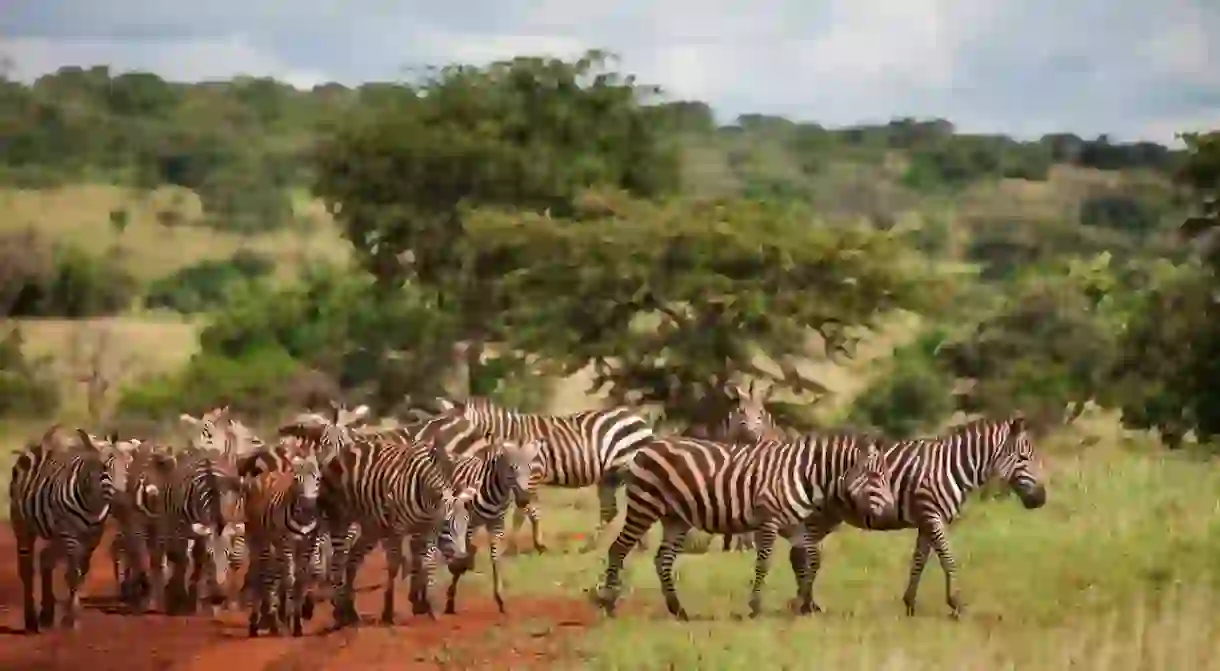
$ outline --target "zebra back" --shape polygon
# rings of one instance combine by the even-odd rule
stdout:
[[[462,403],[438,398],[444,414],[463,417],[495,441],[503,440],[526,441],[540,439],[544,441],[536,466],[535,484],[542,483],[573,487],[591,485],[606,477],[623,473],[635,452],[654,436],[651,424],[632,409],[624,406],[559,415],[528,414],[500,406],[483,397],[473,397]]]
[[[353,442],[355,429],[363,425],[369,413],[368,405],[362,405],[350,411],[343,406],[332,402],[332,413],[328,416],[317,413],[303,413],[278,428],[277,433],[281,436],[290,436],[301,440],[300,447],[303,452],[316,454],[320,463],[324,463]]]
[[[85,533],[99,532],[109,516],[116,489],[115,480],[125,481],[126,459],[112,446],[97,446],[86,431],[78,430],[79,445],[72,447],[57,446],[55,439],[60,427],[55,423],[37,444],[29,445],[19,452],[11,470],[10,485],[10,519],[17,539],[52,538],[63,533],[76,538]]]

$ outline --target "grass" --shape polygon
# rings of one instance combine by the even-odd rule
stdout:
[[[168,228],[157,223],[157,211],[169,207],[183,213],[188,224],[200,218],[199,198],[182,189],[162,188],[145,198],[138,198],[118,187],[103,185],[76,185],[56,189],[36,190],[0,189],[0,233],[33,227],[52,242],[69,242],[93,251],[109,250],[124,257],[123,263],[138,279],[151,280],[202,260],[227,258],[239,249],[249,249],[269,254],[276,262],[279,277],[292,277],[298,267],[309,260],[343,261],[347,258],[346,245],[342,244],[334,224],[318,203],[303,197],[295,197],[297,214],[316,222],[313,230],[284,230],[269,234],[252,236],[224,233],[203,226],[185,225]],[[129,225],[120,236],[110,225],[109,212],[124,207],[130,211]]]
[[[745,613],[754,557],[746,553],[687,555],[678,560],[679,591],[689,612],[707,621],[672,622],[665,610],[649,552],[629,557],[626,585],[618,619],[604,621],[570,646],[577,667],[590,669],[755,668],[764,660],[769,668],[920,669],[1049,668],[1150,669],[1220,668],[1220,609],[1216,557],[1220,555],[1219,470],[1184,456],[1157,454],[1152,446],[1140,444],[1138,452],[1097,445],[1082,458],[1057,459],[1049,481],[1051,498],[1043,510],[1027,512],[1012,500],[974,501],[950,534],[969,611],[961,622],[948,619],[941,572],[934,560],[925,571],[917,617],[906,618],[901,601],[914,532],[866,533],[851,528],[832,535],[825,543],[825,559],[815,592],[828,613],[803,619],[783,614],[794,587],[782,547],[777,555],[765,595],[769,615],[754,622],[733,617]],[[512,594],[563,594],[576,597],[599,581],[604,553],[564,554],[514,557],[506,570]],[[549,536],[590,529],[597,510],[590,495],[548,491],[543,508]],[[468,589],[487,590],[481,579]]]

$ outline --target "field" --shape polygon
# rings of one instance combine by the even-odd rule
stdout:
[[[929,669],[1029,668],[1168,669],[1220,669],[1220,628],[1215,557],[1220,555],[1220,514],[1216,500],[1220,471],[1187,457],[1138,455],[1130,445],[1097,445],[1081,453],[1062,438],[1041,444],[1048,457],[1050,501],[1040,512],[1025,512],[1013,500],[975,501],[951,535],[969,611],[958,623],[946,617],[939,567],[931,565],[925,573],[918,616],[906,618],[900,601],[912,539],[911,532],[880,534],[848,530],[829,537],[816,595],[828,612],[803,619],[785,614],[793,580],[780,553],[767,588],[768,615],[756,621],[743,620],[753,559],[745,553],[688,555],[679,560],[680,591],[696,622],[673,623],[664,611],[651,561],[645,553],[632,554],[621,616],[606,621],[587,602],[584,590],[597,582],[605,553],[579,554],[574,548],[597,512],[590,492],[545,491],[545,532],[554,550],[546,555],[523,554],[506,559],[509,616],[499,616],[491,601],[485,554],[480,555],[479,574],[463,582],[458,614],[432,622],[408,615],[399,596],[399,623],[391,629],[368,622],[356,631],[322,634],[330,616],[324,607],[305,638],[244,640],[244,616],[176,618],[103,614],[113,587],[105,552],[98,552],[87,588],[92,599],[80,632],[8,639],[0,648],[0,668],[225,668],[230,669],[431,668],[748,669],[766,659],[772,668]],[[10,536],[0,531],[0,622],[9,632],[21,626]],[[384,573],[370,566],[363,574],[360,607],[366,619],[376,614]]]
[[[968,611],[960,622],[947,618],[940,567],[933,561],[925,572],[917,617],[903,615],[901,600],[914,533],[869,534],[848,529],[829,537],[816,593],[827,612],[807,619],[786,614],[793,583],[783,547],[774,559],[767,594],[767,616],[756,621],[739,618],[746,610],[753,555],[718,551],[684,556],[678,563],[680,593],[696,621],[675,623],[665,612],[649,553],[632,554],[619,619],[606,620],[589,604],[585,590],[598,582],[605,553],[579,554],[575,549],[592,527],[597,507],[592,492],[543,491],[544,526],[553,552],[506,558],[509,615],[500,616],[492,604],[485,550],[479,554],[478,574],[464,578],[458,614],[433,622],[409,615],[404,589],[399,591],[397,625],[326,633],[330,609],[324,606],[304,638],[245,640],[244,614],[179,618],[110,614],[114,586],[106,550],[98,551],[87,584],[88,603],[80,632],[20,637],[20,596],[10,532],[0,531],[0,669],[155,669],[522,668],[639,669],[699,668],[856,669],[1220,669],[1220,468],[1189,454],[1169,454],[1142,436],[1123,434],[1110,416],[1090,415],[1073,427],[1039,441],[1051,496],[1045,509],[1027,513],[1012,499],[973,501],[951,536]],[[223,258],[244,245],[274,253],[287,274],[307,258],[343,258],[336,234],[325,220],[313,233],[245,238],[187,226],[167,231],[154,222],[155,205],[137,205],[131,225],[121,237],[109,229],[105,214],[127,198],[110,187],[76,187],[55,192],[0,192],[0,227],[36,225],[54,239],[119,250],[134,273],[147,280],[203,258]],[[80,322],[44,320],[23,323],[32,352],[50,355],[68,391],[80,386],[89,348],[102,333],[110,333],[104,366],[118,371],[117,382],[177,367],[193,353],[198,325],[172,316],[140,315]],[[912,326],[899,319],[865,344],[858,359],[845,367],[810,361],[809,367],[835,394],[822,410],[832,419]],[[966,197],[962,210],[995,207],[1001,195],[1021,207],[1070,207],[1057,193],[1072,186],[1071,175],[1057,174],[1050,185]],[[379,553],[362,572],[359,608],[368,619],[376,614],[385,577]],[[587,375],[557,382],[552,410],[569,413],[597,402],[585,394]],[[0,424],[0,463],[6,478],[11,450],[43,426]],[[70,395],[64,421],[80,414],[79,393]]]

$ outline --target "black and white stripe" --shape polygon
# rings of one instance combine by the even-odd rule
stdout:
[[[245,486],[246,535],[251,561],[249,572],[253,589],[248,632],[251,637],[256,637],[262,628],[269,628],[272,634],[278,634],[280,621],[288,622],[293,636],[302,636],[302,619],[312,618],[313,602],[308,589],[317,573],[310,565],[317,553],[317,536],[320,525],[318,501],[320,474],[317,459],[312,455],[291,461],[291,475],[283,472],[264,474]]]
[[[707,423],[695,423],[684,432],[686,436],[730,443],[756,444],[765,440],[784,441],[788,436],[765,406],[773,386],[761,394],[756,392],[755,383],[752,379],[747,387],[734,386],[726,389],[725,397],[730,403],[724,407],[718,419],[714,417]],[[723,536],[723,551],[753,549],[753,537],[749,533]]]
[[[538,439],[545,441],[535,468],[530,491],[538,484],[568,488],[598,487],[599,521],[595,531],[581,551],[589,551],[596,547],[606,527],[617,515],[616,492],[636,451],[654,436],[650,422],[626,406],[557,416],[523,413],[495,405],[489,399],[476,397],[463,402],[440,399],[444,413],[463,417],[494,440],[526,441]],[[546,549],[542,542],[535,497],[526,495],[518,499],[517,504],[531,519],[535,547],[541,551]],[[513,533],[514,538],[522,521],[522,514],[514,514]]]
[[[465,545],[471,547],[473,534],[481,526],[486,526],[490,540],[490,558],[492,569],[494,599],[501,613],[505,612],[503,585],[499,562],[507,512],[516,495],[528,489],[533,472],[532,467],[543,447],[543,441],[534,440],[521,443],[506,441],[496,443],[485,452],[456,457],[455,480],[458,487],[474,489],[474,495],[471,505],[471,520],[467,530]],[[454,613],[458,584],[462,575],[473,568],[474,553],[470,552],[465,558],[451,562],[449,566],[452,577],[447,593],[446,613]],[[441,538],[441,544],[452,544],[454,540],[449,537],[451,529],[447,528]]]
[[[812,520],[807,529],[814,540],[812,555],[809,559],[814,578],[820,566],[819,541],[844,522],[857,527],[872,530],[916,529],[918,533],[910,567],[909,580],[903,599],[908,614],[914,614],[919,579],[932,550],[936,551],[946,576],[946,601],[954,617],[960,616],[963,607],[955,579],[957,564],[948,544],[947,527],[958,517],[969,494],[991,479],[1005,480],[1027,509],[1041,508],[1046,502],[1046,488],[1036,475],[1035,456],[1024,418],[1019,414],[1004,420],[977,420],[938,437],[897,442],[886,449],[886,460],[890,465],[891,485],[898,499],[896,518],[887,520],[863,519],[847,514]],[[795,549],[792,561],[806,561]]]
[[[197,606],[199,578],[206,572],[215,607],[223,598],[219,590],[224,583],[228,569],[228,543],[232,535],[225,533],[226,527],[236,521],[240,499],[235,460],[231,452],[224,452],[208,447],[197,447],[180,453],[174,469],[167,481],[165,501],[167,554],[171,571],[166,597],[168,612],[182,611],[193,612]],[[194,565],[188,589],[185,581],[188,562]]]
[[[379,542],[386,554],[389,572],[381,621],[392,622],[394,614],[393,595],[397,575],[403,566],[402,542],[410,535],[413,561],[412,601],[416,612],[433,612],[430,598],[416,598],[417,593],[426,595],[441,559],[437,539],[445,525],[450,525],[450,537],[454,539],[453,558],[459,559],[466,554],[465,539],[470,513],[468,504],[473,495],[470,490],[454,495],[454,466],[451,456],[442,449],[399,441],[369,439],[357,441],[324,465],[320,495],[321,514],[328,524],[333,546],[332,560],[343,573],[334,600],[336,623],[342,626],[357,621],[353,595],[355,577],[365,557]],[[359,533],[349,548],[343,547],[354,522],[359,525]]]
[[[621,573],[626,556],[656,521],[663,522],[663,539],[655,562],[669,612],[682,620],[687,618],[673,583],[673,562],[692,528],[715,534],[755,532],[758,553],[750,605],[752,618],[761,611],[761,594],[775,538],[781,534],[797,548],[811,543],[801,522],[833,508],[846,507],[868,518],[883,518],[894,513],[894,500],[877,438],[841,434],[751,445],[723,443],[684,437],[655,439],[640,449],[632,463],[627,484],[627,513],[623,529],[609,549],[605,579],[595,598],[606,613],[613,614],[621,586]],[[812,597],[812,577],[803,565],[794,565],[802,613],[817,609]]]
[[[10,490],[10,518],[18,552],[19,571],[23,592],[24,625],[27,632],[36,633],[43,627],[54,626],[55,595],[44,588],[50,585],[52,572],[61,559],[66,562],[65,578],[69,595],[62,623],[64,627],[75,628],[80,604],[79,590],[110,513],[116,490],[125,487],[127,457],[111,446],[99,449],[87,432],[78,429],[79,447],[59,447],[53,443],[59,427],[55,424],[43,437],[39,444],[30,446],[19,453],[11,471]],[[39,556],[43,587],[41,612],[34,611],[34,548],[39,538],[47,544]]]

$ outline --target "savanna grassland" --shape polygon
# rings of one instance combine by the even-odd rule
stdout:
[[[544,526],[553,551],[507,557],[509,615],[494,614],[485,555],[463,585],[461,613],[431,624],[404,615],[396,628],[247,642],[237,619],[128,618],[90,610],[84,631],[1,645],[0,662],[51,669],[121,658],[127,668],[566,668],[1157,669],[1220,668],[1220,469],[1214,457],[1216,350],[1213,260],[1180,234],[1207,230],[1207,184],[1215,184],[1217,135],[1193,137],[1184,149],[1056,134],[1033,140],[959,133],[948,120],[897,119],[889,124],[829,130],[813,122],[750,114],[724,125],[698,100],[656,104],[615,73],[601,89],[586,84],[604,62],[526,60],[441,73],[435,81],[297,90],[268,78],[195,85],[165,82],[153,75],[71,67],[31,85],[2,82],[16,140],[0,171],[0,303],[8,320],[0,350],[0,462],[52,422],[181,440],[175,418],[226,403],[266,435],[289,414],[333,400],[367,403],[388,419],[441,395],[479,394],[528,411],[573,412],[614,401],[646,406],[665,430],[700,421],[731,384],[752,379],[769,390],[772,414],[797,428],[860,427],[899,437],[932,433],[967,416],[1022,412],[1034,422],[1050,502],[1031,513],[1003,494],[975,498],[950,533],[968,613],[950,620],[935,558],[924,572],[917,616],[908,618],[900,602],[915,533],[842,530],[827,539],[815,595],[827,612],[802,619],[786,613],[794,583],[783,546],[773,559],[765,618],[744,620],[754,555],[699,547],[678,560],[679,590],[695,621],[676,623],[666,614],[649,552],[631,555],[620,616],[605,620],[586,599],[606,558],[574,549],[597,517],[593,492],[543,491]],[[0,614],[14,622],[15,573],[0,565]],[[95,557],[89,593],[112,593],[108,562]],[[361,575],[369,587],[384,579],[379,564]],[[377,594],[361,592],[362,607],[372,613]]]

